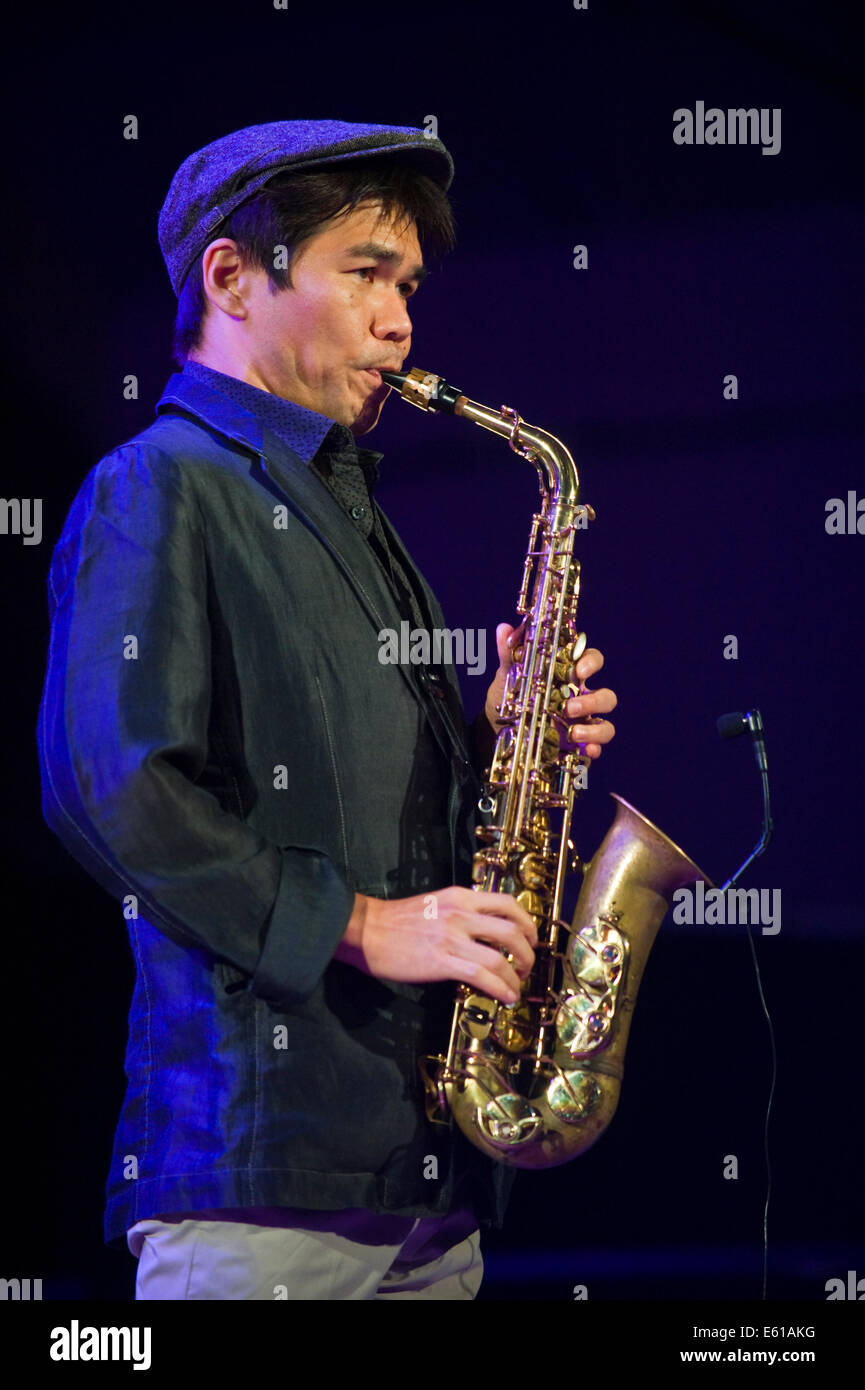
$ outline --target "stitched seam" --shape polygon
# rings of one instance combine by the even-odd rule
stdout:
[[[334,746],[322,689],[317,672],[315,678],[323,716],[338,806],[340,826],[340,833],[343,851],[343,864],[347,874],[349,871],[349,860],[344,810],[339,780]]]

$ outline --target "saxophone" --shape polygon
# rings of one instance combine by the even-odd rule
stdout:
[[[514,410],[503,405],[498,412],[468,398],[440,377],[415,368],[405,374],[382,372],[383,379],[419,408],[456,414],[508,439],[512,449],[537,467],[542,502],[533,519],[516,612],[523,616],[500,710],[500,728],[480,808],[485,823],[475,828],[480,845],[473,859],[474,888],[511,893],[533,919],[539,933],[534,966],[515,1005],[505,1005],[460,983],[446,1055],[427,1058],[423,1069],[429,1119],[448,1122],[448,1111],[469,1141],[496,1160],[519,1169],[558,1166],[586,1151],[606,1129],[618,1105],[630,1022],[645,962],[675,889],[708,878],[671,840],[620,796],[612,825],[589,865],[581,865],[569,835],[575,799],[585,785],[589,760],[568,742],[563,706],[578,688],[570,683],[573,667],[587,644],[576,623],[580,565],[574,554],[575,534],[595,518],[592,508],[581,502],[577,469],[569,450],[554,436],[525,424]],[[579,868],[585,874],[571,925],[561,919],[567,874]]]

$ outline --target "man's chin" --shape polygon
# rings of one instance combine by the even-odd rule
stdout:
[[[373,429],[378,422],[384,404],[391,390],[390,386],[382,383],[382,386],[368,396],[356,418],[349,427],[355,436],[364,435]]]

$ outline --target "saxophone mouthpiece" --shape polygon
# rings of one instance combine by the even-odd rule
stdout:
[[[451,386],[444,378],[417,368],[412,368],[406,374],[381,370],[380,375],[385,383],[400,390],[401,398],[425,410],[433,410],[452,414],[459,413],[456,406],[466,399],[458,388]]]
[[[381,370],[380,373],[382,380],[387,384],[394,388],[401,389],[407,378],[405,374]]]

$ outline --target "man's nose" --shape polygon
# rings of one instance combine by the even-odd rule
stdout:
[[[412,330],[412,324],[405,298],[396,291],[389,295],[377,307],[373,323],[373,331],[378,338],[400,341],[410,338]]]

